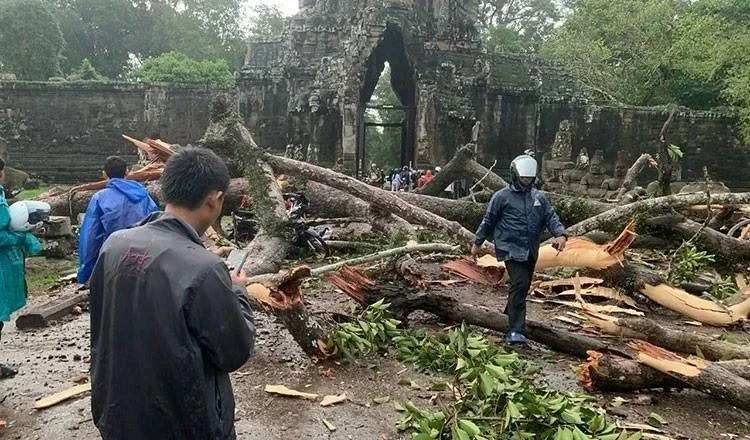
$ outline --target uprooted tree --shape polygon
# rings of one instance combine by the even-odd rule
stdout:
[[[472,231],[482,219],[486,205],[469,200],[450,200],[428,195],[441,193],[444,181],[436,180],[420,194],[387,192],[326,168],[274,155],[256,145],[247,129],[226,116],[215,119],[199,143],[216,151],[232,164],[233,176],[224,210],[229,214],[249,196],[261,230],[244,249],[252,257],[245,271],[252,278],[247,290],[260,309],[277,316],[308,355],[318,357],[331,355],[325,341],[331,324],[306,309],[301,283],[305,278],[329,273],[327,280],[365,306],[383,299],[391,303],[391,311],[404,320],[413,310],[424,310],[452,322],[463,322],[500,331],[507,331],[507,319],[500,313],[482,306],[480,298],[460,297],[429,289],[414,257],[420,251],[450,252],[452,245],[407,246],[353,261],[310,270],[305,267],[281,270],[294,234],[289,223],[277,179],[280,174],[301,178],[314,210],[327,217],[365,218],[389,235],[399,230],[408,236],[418,226],[438,233],[463,246],[473,241]],[[571,238],[567,250],[558,252],[548,245],[542,246],[536,271],[552,268],[574,268],[599,277],[602,282],[636,296],[635,301],[649,300],[685,317],[711,326],[728,327],[745,321],[750,313],[750,299],[728,306],[694,296],[668,282],[665,275],[637,261],[628,261],[626,252],[636,239],[633,221],[680,239],[692,240],[729,259],[748,259],[747,243],[715,230],[714,205],[726,213],[750,202],[750,193],[718,194],[698,193],[666,196],[619,205],[551,194],[547,195],[563,217],[580,219],[567,230],[573,237],[604,230],[606,234],[622,231],[617,237],[601,245],[583,238]],[[528,321],[528,337],[555,350],[590,360],[582,370],[581,384],[592,389],[633,389],[669,386],[693,387],[729,398],[743,408],[749,400],[741,395],[745,385],[740,363],[750,358],[750,353],[740,346],[667,328],[645,318],[614,318],[608,314],[621,310],[589,303],[582,298],[603,292],[577,287],[571,292],[576,301],[560,301],[576,307],[588,318],[586,324],[599,329],[603,336],[586,336],[543,322]],[[470,148],[463,147],[443,172],[446,179],[473,178],[492,191],[506,183],[491,171],[477,163]],[[130,174],[131,178],[144,181],[158,201],[158,180],[163,162],[158,153],[171,154],[169,145],[155,140],[134,141],[135,146],[155,156],[149,165]],[[74,216],[83,211],[94,190],[101,187],[101,181],[47,197],[56,213]],[[389,287],[348,266],[387,257],[400,257],[392,271],[406,287]],[[645,341],[675,353],[706,356],[707,362],[735,359],[734,363],[691,364],[677,372],[663,367],[662,358],[674,365],[678,359],[644,345],[626,345],[622,339]],[[478,266],[473,261],[453,265],[459,272],[474,264],[474,282],[485,270],[503,270],[501,262]],[[741,393],[727,394],[711,388],[723,380],[737,384]],[[705,212],[701,206],[708,206],[705,218],[695,218],[695,212]],[[634,372],[625,380],[617,373]]]

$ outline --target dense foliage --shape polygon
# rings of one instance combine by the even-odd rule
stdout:
[[[222,85],[231,85],[234,81],[234,77],[225,60],[211,61],[198,61],[180,53],[174,52],[169,52],[156,57],[147,59],[142,66],[133,72],[133,76],[138,80],[151,83],[158,82],[199,83]]]
[[[463,325],[444,335],[433,335],[396,328],[399,323],[388,315],[388,305],[381,300],[368,308],[355,321],[341,324],[330,333],[327,345],[337,355],[350,358],[394,347],[398,359],[425,372],[440,374],[452,377],[452,381],[433,385],[433,389],[448,390],[450,397],[438,399],[438,406],[423,410],[409,401],[395,406],[403,415],[398,422],[399,429],[411,432],[415,440],[442,439],[465,440],[538,439],[542,440],[575,439],[632,440],[641,438],[640,433],[629,434],[617,428],[591,398],[583,394],[558,392],[537,379],[538,367],[523,360],[515,353],[505,351]]]
[[[26,80],[46,80],[51,77],[57,76],[60,72],[61,53],[65,43],[58,23],[51,8],[43,0],[0,0],[0,61],[0,71],[16,74],[17,79]]]

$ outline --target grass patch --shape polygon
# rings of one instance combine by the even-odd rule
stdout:
[[[26,272],[26,278],[29,294],[38,294],[45,293],[54,286],[63,273],[77,268],[77,262],[70,260],[50,260],[33,258],[27,263]]]
[[[30,189],[22,191],[17,197],[17,200],[32,200],[38,198],[38,196],[48,191],[52,187],[48,186],[41,186],[35,189]]]

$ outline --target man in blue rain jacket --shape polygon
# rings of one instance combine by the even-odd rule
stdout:
[[[41,251],[41,245],[34,235],[29,232],[10,231],[10,213],[3,185],[5,163],[0,158],[0,334],[5,322],[9,321],[11,314],[25,305],[27,296],[27,286],[25,278],[25,257],[35,255]],[[0,379],[15,375],[16,371],[0,364]]]
[[[106,188],[96,193],[90,200],[80,232],[79,243],[79,268],[77,276],[78,283],[84,284],[89,280],[104,241],[113,233],[138,223],[152,213],[158,211],[156,203],[152,200],[144,186],[138,182],[124,179],[127,171],[127,164],[121,157],[111,156],[106,159],[104,173],[108,179]]]
[[[510,167],[511,175],[511,182],[509,186],[500,190],[494,194],[488,206],[485,216],[476,233],[476,238],[471,250],[472,255],[477,255],[484,241],[489,237],[493,237],[496,257],[498,261],[504,261],[510,280],[509,296],[504,313],[508,315],[510,331],[504,339],[510,343],[525,343],[526,297],[528,293],[537,259],[542,232],[546,227],[555,238],[553,245],[559,252],[565,248],[566,240],[565,229],[545,194],[534,187],[537,173],[537,161],[529,155],[521,155],[513,160]]]

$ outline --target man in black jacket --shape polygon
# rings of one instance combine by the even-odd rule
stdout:
[[[210,150],[187,148],[177,153],[167,161],[162,179],[162,198],[166,205],[165,212],[153,214],[136,227],[116,232],[105,242],[91,277],[90,292],[92,407],[93,420],[105,440],[188,439],[234,439],[234,397],[228,373],[239,369],[249,358],[253,349],[255,333],[252,310],[246,296],[244,275],[231,274],[219,258],[204,248],[200,237],[220,215],[230,177],[225,163]]]

